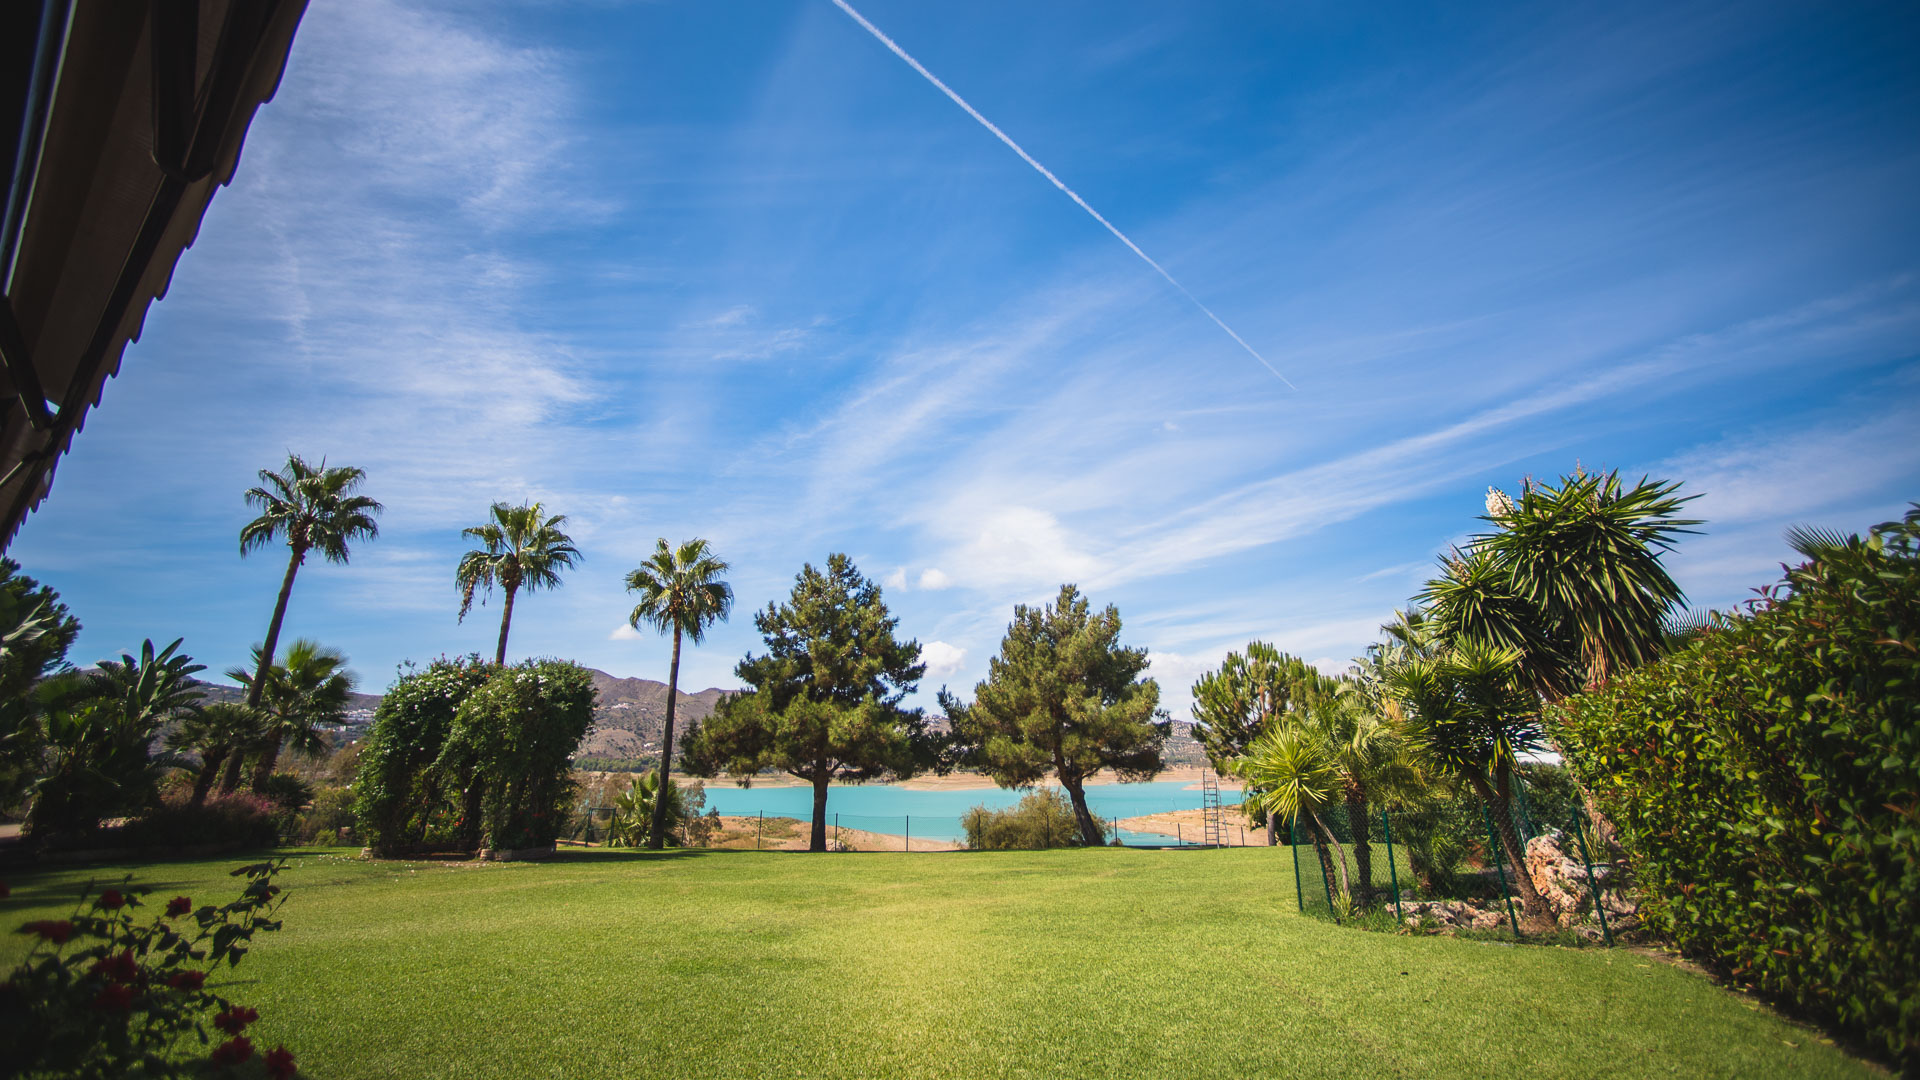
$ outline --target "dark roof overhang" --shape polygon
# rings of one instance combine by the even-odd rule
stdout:
[[[149,304],[164,295],[179,256],[192,242],[215,189],[231,180],[251,118],[277,87],[306,0],[17,0],[0,6],[0,174],[6,181],[0,236],[0,525],[0,551],[10,542],[29,512],[47,496],[55,466],[141,329]]]

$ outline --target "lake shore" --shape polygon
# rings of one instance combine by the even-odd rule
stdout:
[[[1151,814],[1118,819],[1118,827],[1128,831],[1174,837],[1194,844],[1204,836],[1204,810],[1192,809]],[[1244,816],[1236,806],[1222,809],[1222,820],[1230,846],[1266,846],[1268,842],[1266,829],[1249,826]]]
[[[946,776],[924,775],[890,785],[907,790],[928,791],[992,789],[998,786],[991,778],[979,773],[957,772]],[[674,780],[682,785],[697,779],[707,788],[786,788],[807,786],[804,782],[787,775],[751,777],[746,780],[725,776],[709,779],[702,779],[675,773]],[[1163,771],[1154,779],[1161,782],[1186,781],[1189,789],[1199,790],[1202,779],[1211,771],[1203,766],[1183,766]],[[1122,782],[1110,772],[1102,772],[1087,782],[1089,786],[1117,784]],[[1222,792],[1239,792],[1242,786],[1239,780],[1222,777],[1219,781]]]

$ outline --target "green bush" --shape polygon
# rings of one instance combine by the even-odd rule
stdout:
[[[475,656],[453,659],[439,658],[423,670],[412,670],[399,677],[383,697],[372,728],[359,755],[359,768],[354,787],[356,827],[376,851],[447,838],[458,819],[437,777],[427,770],[441,753],[459,706],[486,681],[493,669]]]
[[[328,787],[320,790],[312,799],[312,806],[300,819],[294,832],[294,838],[301,844],[334,844],[338,842],[340,828],[354,825],[354,794],[350,788]]]
[[[1552,720],[1574,766],[1620,832],[1642,886],[1647,923],[1694,957],[1887,1053],[1905,1068],[1920,1069],[1920,687],[1915,654],[1920,641],[1920,510],[1877,528],[1868,539],[1802,536],[1798,544],[1810,558],[1736,617],[1718,619],[1692,645],[1597,692],[1570,698]]]
[[[267,797],[245,791],[237,791],[224,795],[214,795],[198,808],[190,805],[184,793],[176,794],[117,829],[99,835],[96,841],[102,847],[148,849],[163,849],[204,845],[233,845],[245,848],[270,848],[279,843],[282,810]]]
[[[541,660],[498,669],[460,704],[432,773],[441,777],[440,790],[461,792],[461,818],[470,846],[477,840],[494,849],[514,849],[549,845],[568,830],[574,795],[569,761],[591,724],[597,694],[587,670],[567,661]]]
[[[1023,850],[1078,846],[1082,841],[1071,803],[1059,789],[1045,788],[1029,792],[1013,807],[997,811],[976,805],[963,816],[962,822],[966,835],[966,847],[971,850]],[[1096,819],[1096,829],[1105,844],[1105,828]]]

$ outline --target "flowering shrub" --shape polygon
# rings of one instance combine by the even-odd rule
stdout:
[[[145,894],[125,887],[104,890],[89,901],[84,894],[72,917],[27,923],[17,931],[36,938],[34,948],[0,987],[0,1042],[11,1058],[2,1069],[7,1075],[100,1078],[203,1075],[209,1065],[225,1068],[244,1064],[257,1056],[245,1030],[259,1018],[256,1010],[233,1003],[207,988],[207,978],[223,964],[237,966],[255,932],[278,930],[281,922],[271,918],[285,899],[271,878],[285,863],[259,863],[234,870],[248,880],[239,898],[225,906],[196,905],[186,896],[173,897],[149,919],[135,919]],[[259,1060],[268,1077],[284,1080],[296,1074],[292,1055],[281,1046]],[[214,1047],[202,1018],[213,1011],[212,1028],[225,1037]]]
[[[278,841],[280,807],[268,797],[245,791],[212,796],[200,807],[190,806],[190,792],[177,790],[169,792],[160,804],[120,828],[102,843],[111,847],[154,848],[215,844],[230,844],[258,848],[273,847]]]
[[[443,658],[399,678],[383,697],[360,757],[359,771],[354,786],[356,827],[376,850],[389,850],[435,837],[436,827],[451,823],[448,794],[428,768],[440,755],[456,713],[467,697],[486,683],[494,668],[476,656],[448,660]]]

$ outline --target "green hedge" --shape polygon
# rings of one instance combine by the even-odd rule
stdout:
[[[1552,719],[1556,737],[1621,834],[1642,888],[1647,921],[1686,953],[1886,1054],[1905,1069],[1920,1070],[1920,686],[1915,647],[1920,644],[1920,510],[1919,505],[1904,521],[1879,525],[1867,540],[1809,537],[1801,544],[1812,558],[1762,594],[1746,614],[1718,621],[1688,648],[1595,692],[1570,698]]]

